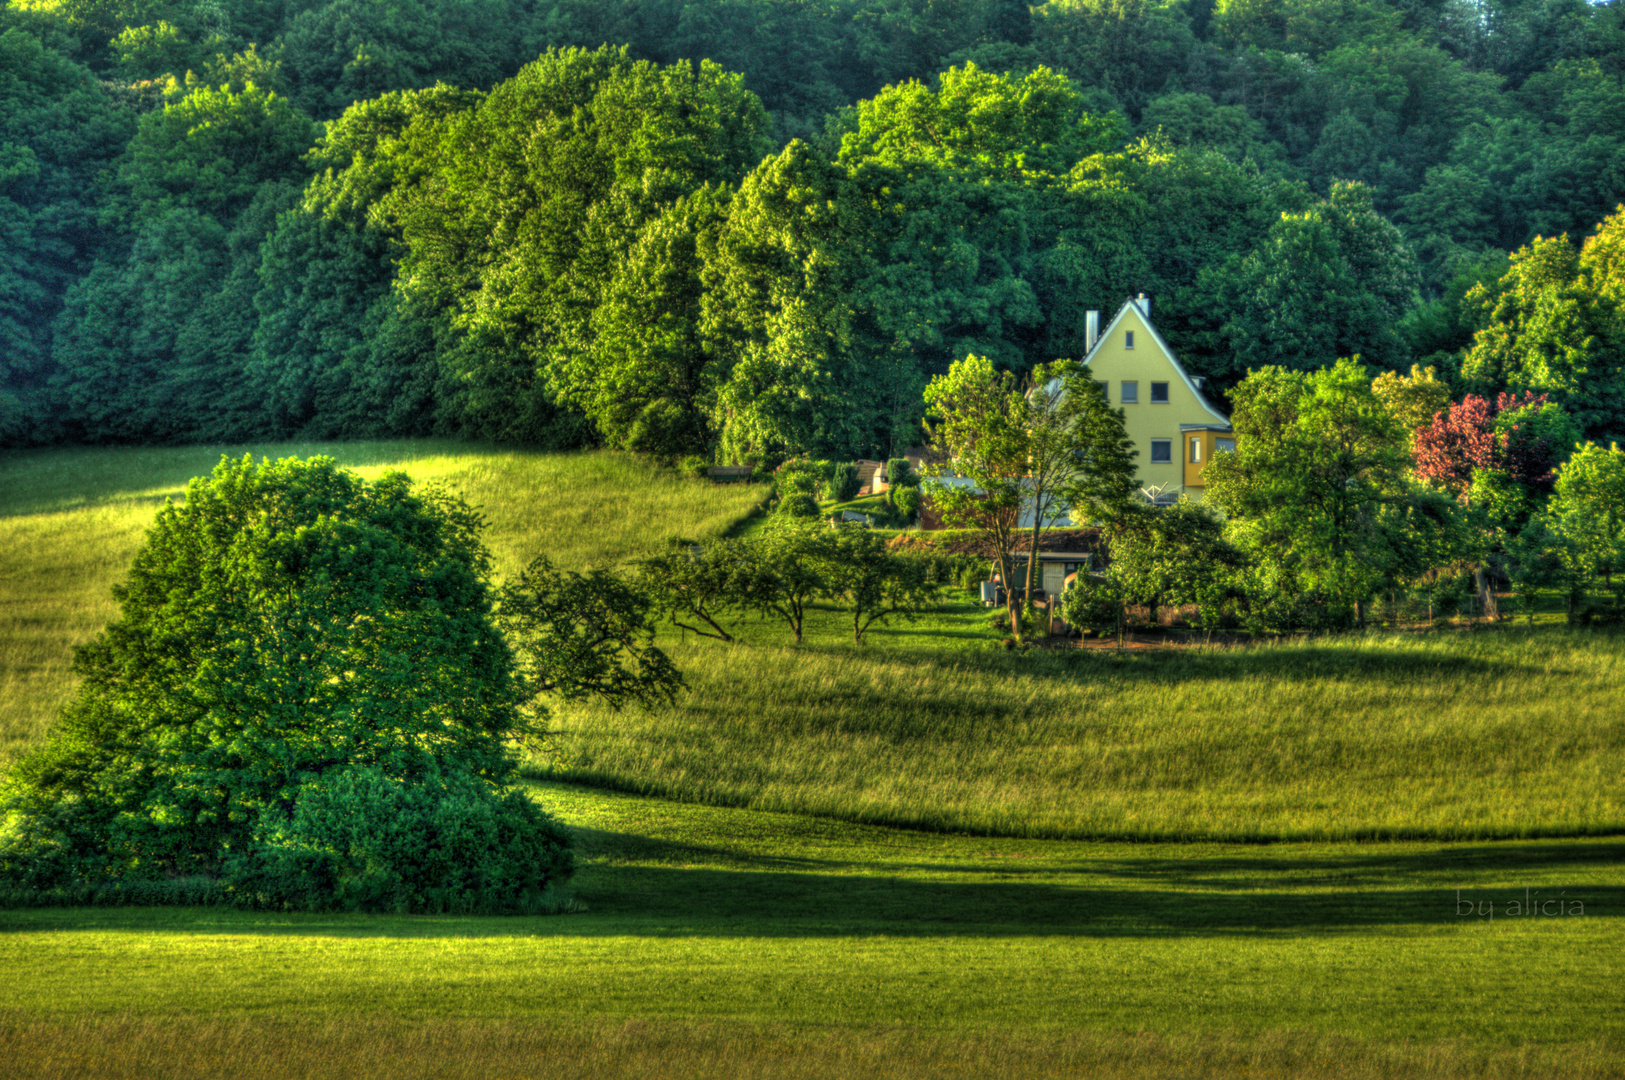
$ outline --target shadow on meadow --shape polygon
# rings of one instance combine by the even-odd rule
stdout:
[[[1171,648],[1122,653],[1068,649],[1013,652],[989,646],[958,651],[913,647],[900,641],[873,648],[817,643],[793,647],[795,652],[840,660],[904,661],[920,671],[1027,679],[1092,681],[1102,679],[1128,684],[1165,683],[1171,678],[1210,681],[1378,680],[1388,682],[1538,674],[1555,678],[1580,672],[1548,668],[1519,654],[1532,645],[1550,648],[1583,633],[1588,639],[1617,640],[1620,634],[1606,629],[1571,631],[1566,628],[1542,628],[1532,632],[1521,628],[1505,627],[1473,636],[1470,651],[1453,640],[1440,639],[1435,649],[1432,641],[1350,633],[1319,638],[1261,642],[1255,645]],[[934,629],[918,631],[921,638],[940,638],[954,632]],[[707,643],[703,648],[739,648]]]
[[[1466,924],[1570,925],[1625,916],[1625,886],[1593,881],[1597,864],[1625,864],[1625,843],[1483,845],[1441,850],[1231,854],[1170,858],[1023,858],[1006,853],[923,863],[758,855],[729,848],[582,829],[583,848],[592,856],[634,856],[651,862],[592,865],[577,879],[586,914],[546,917],[296,915],[214,908],[100,908],[44,909],[0,913],[0,932],[35,932],[58,925],[82,931],[363,938],[684,937],[818,938],[881,934],[896,937],[1052,937],[1151,938],[1355,932],[1384,927]],[[1512,913],[1530,897],[1547,905],[1544,914]]]
[[[1507,904],[1524,896],[1522,888],[1450,888],[1355,889],[1297,893],[1226,893],[1013,880],[935,881],[892,877],[637,866],[616,868],[580,894],[589,906],[586,914],[545,917],[292,915],[204,908],[64,909],[7,913],[0,917],[0,932],[37,932],[57,924],[73,930],[207,935],[414,938],[594,937],[819,938],[882,935],[897,937],[984,937],[1159,938],[1360,932],[1383,927],[1465,924],[1569,925],[1625,914],[1625,886],[1559,881],[1541,887],[1535,899],[1560,899],[1565,906],[1545,915],[1511,916]],[[1494,918],[1484,915],[1484,903],[1494,903]]]

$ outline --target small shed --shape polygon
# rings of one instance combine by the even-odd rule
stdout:
[[[753,477],[753,467],[748,465],[735,465],[733,466],[712,466],[707,468],[706,475],[715,483],[750,483]]]
[[[871,460],[860,460],[854,463],[857,469],[860,486],[860,495],[867,494],[879,494],[887,490],[885,468],[885,463]]]

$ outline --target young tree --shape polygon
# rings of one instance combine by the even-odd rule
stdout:
[[[746,599],[751,558],[743,540],[719,540],[702,546],[677,541],[672,550],[646,560],[639,567],[639,585],[651,596],[657,609],[663,611],[673,624],[704,637],[731,642],[734,636],[718,621],[727,612],[740,610]]]
[[[1103,384],[1094,380],[1086,368],[1070,360],[1034,368],[1026,398],[1026,420],[1029,440],[1026,503],[1032,519],[1024,592],[1030,598],[1037,579],[1041,532],[1070,514],[1077,521],[1112,523],[1121,518],[1137,487],[1133,444],[1125,432],[1123,411],[1110,408]]]
[[[1021,637],[1010,547],[1023,518],[1030,518],[1031,539],[1020,598],[1029,597],[1034,587],[1042,532],[1068,514],[1101,522],[1119,517],[1136,487],[1132,444],[1124,430],[1122,411],[1109,408],[1104,390],[1081,365],[1068,360],[1036,367],[1026,390],[1013,376],[997,372],[986,357],[969,356],[932,382],[926,392],[928,407],[939,418],[932,430],[933,443],[954,478],[928,484],[927,491],[946,523],[981,530],[996,548],[1014,636]]]
[[[401,473],[368,484],[323,458],[256,464],[246,457],[190,484],[185,502],[162,508],[117,595],[120,617],[75,656],[82,684],[47,745],[19,764],[5,784],[0,876],[34,887],[101,888],[124,882],[204,878],[226,899],[247,905],[510,908],[571,871],[567,837],[525,795],[510,788],[517,765],[505,742],[517,728],[520,691],[511,653],[490,617],[489,557],[479,541],[480,516],[452,496],[415,491]]]
[[[829,592],[829,569],[835,551],[830,532],[826,525],[783,519],[774,521],[759,539],[747,547],[749,561],[742,578],[746,603],[765,616],[785,620],[797,645],[802,642],[805,613],[808,604]]]
[[[909,620],[935,600],[937,589],[926,562],[920,558],[891,552],[877,535],[859,526],[850,525],[834,528],[828,570],[828,591],[832,597],[843,601],[852,610],[853,641],[861,643],[864,634],[875,622],[885,622],[894,614]]]
[[[1028,403],[1013,375],[997,371],[989,359],[972,355],[954,364],[947,374],[933,379],[924,394],[933,419],[930,429],[932,445],[945,462],[932,468],[933,479],[924,484],[926,495],[947,526],[973,529],[982,534],[992,546],[1006,594],[1006,608],[1012,635],[1020,641],[1021,625],[1011,547],[1027,501],[1026,478],[1029,466]]]

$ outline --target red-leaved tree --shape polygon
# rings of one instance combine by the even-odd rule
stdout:
[[[1506,473],[1509,479],[1533,491],[1548,491],[1553,481],[1556,461],[1555,449],[1545,437],[1524,430],[1524,424],[1498,425],[1497,420],[1502,413],[1538,409],[1549,401],[1548,396],[1526,391],[1521,398],[1501,392],[1493,406],[1486,398],[1470,394],[1460,402],[1436,413],[1431,424],[1416,433],[1413,465],[1418,475],[1463,497],[1479,472],[1493,470]]]

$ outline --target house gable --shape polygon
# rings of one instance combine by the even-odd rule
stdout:
[[[1228,418],[1207,400],[1199,387],[1158,332],[1140,301],[1130,299],[1120,308],[1084,359],[1094,378],[1106,385],[1109,404],[1124,411],[1126,430],[1138,453],[1135,462],[1142,487],[1171,499],[1183,494],[1198,499],[1203,493],[1202,470],[1215,452],[1235,446]]]

